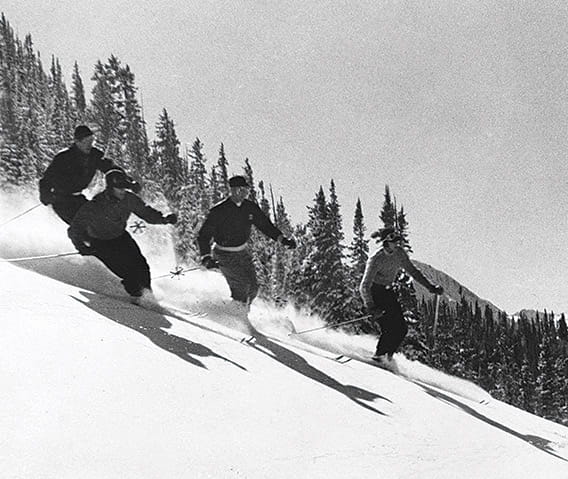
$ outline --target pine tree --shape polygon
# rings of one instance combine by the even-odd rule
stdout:
[[[380,215],[380,219],[384,227],[390,227],[395,228],[397,223],[397,213],[394,202],[391,197],[389,185],[385,185],[384,201],[382,206]]]
[[[47,78],[41,67],[41,62],[34,52],[31,35],[27,35],[23,43],[15,37],[13,31],[3,14],[0,24],[0,118],[2,137],[0,144],[0,183],[7,188],[33,182],[39,173],[43,171],[44,164],[53,152],[46,147],[46,134],[48,123],[46,119],[46,106],[51,94],[47,89]]]
[[[406,251],[413,252],[408,238],[408,224],[404,210],[404,208],[401,204],[400,210],[397,210],[396,228],[399,233],[403,239],[402,244]]]
[[[1,74],[0,97],[0,121],[2,136],[0,146],[0,185],[4,189],[18,183],[24,163],[23,155],[17,145],[19,128],[18,109],[17,100],[21,88],[17,71],[17,54],[16,39],[12,28],[2,12],[0,23],[0,70]]]
[[[73,69],[72,78],[72,95],[71,95],[76,114],[76,122],[81,123],[85,120],[86,110],[86,105],[85,92],[83,82],[79,70],[78,63],[75,61]]]
[[[188,173],[187,163],[180,157],[180,142],[178,138],[173,120],[170,117],[165,107],[159,117],[156,127],[156,139],[153,144],[152,150],[153,172],[158,178],[163,188],[164,193],[168,201],[175,203],[179,188],[185,184],[188,178]]]
[[[299,254],[303,260],[297,262],[291,272],[290,279],[291,292],[293,296],[295,304],[300,307],[304,307],[316,312],[323,312],[326,305],[324,288],[321,279],[324,270],[323,265],[325,245],[325,228],[328,218],[327,200],[321,186],[315,197],[313,206],[308,209],[309,213],[307,228],[298,229],[297,234],[304,238]]]
[[[224,144],[221,142],[217,164],[212,169],[211,179],[212,187],[212,202],[216,203],[229,195],[228,161],[225,154]]]
[[[99,60],[95,65],[92,79],[95,83],[92,89],[91,100],[87,113],[87,117],[89,122],[98,126],[97,140],[100,144],[105,145],[106,156],[115,159],[121,156],[120,154],[121,150],[119,134],[119,125],[121,116],[116,107],[114,90],[116,81],[107,67]]]
[[[553,405],[554,401],[555,379],[551,344],[549,335],[545,335],[540,346],[540,352],[538,362],[538,375],[536,379],[537,386],[536,389],[536,412],[541,416],[548,419],[554,419],[555,413]]]
[[[288,283],[288,274],[292,267],[293,260],[296,255],[295,252],[292,252],[280,245],[276,245],[275,250],[272,271],[272,278],[271,295],[277,305],[283,305],[287,303],[289,298]],[[275,224],[283,233],[287,237],[292,234],[293,229],[284,204],[282,197],[280,197],[278,202],[274,208],[274,198],[271,186],[270,189],[272,206],[275,211]]]
[[[151,178],[151,167],[149,159],[149,144],[141,107],[137,98],[137,88],[135,85],[135,76],[128,65],[122,67],[119,61],[113,62],[116,58],[112,56],[108,63],[116,70],[116,75],[120,89],[120,103],[122,115],[122,124],[125,140],[125,163],[142,178]]]
[[[318,191],[314,200],[314,205],[309,209],[308,234],[309,249],[306,253],[306,257],[301,269],[295,280],[295,289],[304,289],[308,296],[310,309],[331,323],[338,322],[352,315],[353,309],[352,299],[348,285],[342,245],[343,235],[339,210],[339,205],[335,191],[335,186],[332,180],[330,191],[330,202],[328,203],[322,188]],[[306,294],[302,293],[300,297],[305,299]]]
[[[208,192],[209,185],[206,165],[207,160],[203,151],[204,145],[197,137],[188,153],[190,159],[189,170],[189,185],[192,189],[191,193],[197,214],[201,216],[206,215],[210,207]]]
[[[200,139],[196,138],[191,147],[187,152],[189,166],[189,170],[187,184],[180,189],[180,199],[179,224],[177,231],[181,242],[180,246],[180,250],[185,258],[197,259],[197,234],[207,215],[210,207],[209,186],[209,179],[207,174],[206,165],[207,160],[203,151],[204,146]]]
[[[49,81],[50,98],[51,100],[48,109],[49,143],[52,150],[56,151],[61,149],[70,142],[71,118],[70,100],[63,80],[62,72],[59,60],[52,56]]]
[[[97,62],[92,80],[96,83],[92,91],[91,103],[87,113],[88,120],[98,126],[98,133],[97,138],[105,147],[106,156],[112,158],[140,178],[150,179],[153,168],[150,161],[150,149],[141,108],[137,98],[137,89],[134,75],[129,66],[123,66],[117,56],[111,55],[107,63]]]
[[[356,203],[356,207],[354,215],[353,228],[353,239],[350,248],[350,257],[352,265],[353,273],[356,283],[361,280],[369,254],[369,241],[365,239],[365,234],[366,228],[364,224],[364,218],[360,199],[358,198]]]
[[[211,204],[214,205],[218,203],[223,197],[220,192],[219,183],[219,176],[217,170],[216,165],[213,165],[210,170],[209,176],[210,180],[210,190]]]
[[[258,203],[257,196],[257,192],[255,186],[254,176],[252,167],[248,158],[245,158],[244,175],[247,181],[250,186],[249,199],[255,203]]]
[[[156,192],[162,191],[172,211],[178,212],[178,222],[175,226],[174,248],[178,259],[184,259],[188,257],[188,251],[193,250],[185,244],[185,238],[189,229],[187,221],[188,213],[184,210],[189,207],[184,198],[189,176],[187,161],[181,158],[180,151],[180,142],[176,133],[175,124],[164,107],[156,125],[156,140],[152,143],[151,156],[152,175],[158,180],[146,183],[146,190],[149,184],[155,185]]]

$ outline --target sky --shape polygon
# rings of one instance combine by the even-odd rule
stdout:
[[[275,479],[355,479],[371,477],[386,479],[508,479],[515,476],[542,479],[567,477],[568,465],[568,428],[499,402],[475,385],[395,355],[403,377],[356,360],[342,364],[317,354],[303,342],[295,343],[286,337],[283,319],[304,328],[312,318],[276,310],[257,300],[251,308],[251,322],[273,338],[259,339],[254,347],[239,343],[237,328],[228,326],[228,288],[219,274],[199,270],[178,280],[166,278],[152,282],[157,296],[170,304],[162,313],[144,309],[112,296],[119,280],[108,272],[85,288],[80,282],[97,276],[101,269],[95,259],[76,256],[52,260],[55,267],[48,275],[34,271],[49,262],[27,263],[27,270],[0,261],[0,316],[3,328],[0,337],[0,461],[4,478],[81,478],[160,479],[165,477]],[[325,347],[368,356],[372,353],[376,339],[370,336],[351,336],[331,330],[311,333]],[[155,275],[169,266],[167,259],[153,254],[146,234],[139,240]],[[53,247],[59,240],[52,222],[44,209],[38,227]],[[31,251],[36,236],[19,234],[20,247]]]
[[[58,57],[69,81],[73,64],[77,60],[87,90],[94,63],[114,54],[134,71],[151,137],[162,108],[173,118],[180,141],[189,145],[199,136],[211,165],[216,159],[222,142],[233,173],[240,173],[245,157],[250,159],[256,179],[272,184],[276,195],[282,197],[293,222],[306,222],[308,208],[321,185],[327,193],[332,178],[336,184],[346,236],[350,237],[356,201],[360,197],[368,233],[376,229],[386,183],[407,214],[414,257],[444,271],[482,297],[511,314],[523,308],[568,312],[568,297],[564,271],[568,264],[568,197],[564,194],[568,173],[564,157],[568,119],[568,5],[562,1],[517,2],[513,1],[316,1],[216,2],[119,0],[94,2],[3,0],[1,9],[21,39],[29,32],[46,66],[52,54]]]

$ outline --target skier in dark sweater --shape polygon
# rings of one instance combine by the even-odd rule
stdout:
[[[107,171],[105,177],[107,188],[83,205],[74,217],[68,230],[68,235],[81,255],[93,255],[103,262],[111,271],[122,279],[122,284],[131,297],[132,302],[139,304],[139,299],[145,290],[151,291],[150,269],[137,244],[126,230],[126,224],[131,212],[151,224],[174,224],[178,221],[175,213],[166,216],[144,203],[140,197],[129,191],[135,185],[121,169]]]
[[[52,162],[48,167],[39,182],[40,200],[46,206],[51,204],[56,214],[69,225],[77,211],[88,201],[81,192],[89,186],[97,170],[104,173],[112,169],[117,168],[112,161],[104,157],[103,152],[93,146],[94,135],[88,126],[80,125],[74,130],[74,143],[69,147],[56,154]],[[129,178],[132,184],[131,188],[136,192],[140,192],[140,186]]]
[[[373,359],[380,363],[388,362],[396,351],[405,337],[408,330],[396,292],[392,290],[392,285],[398,273],[402,269],[434,294],[440,295],[444,292],[442,287],[431,282],[411,261],[401,245],[403,237],[393,228],[386,228],[372,234],[372,238],[378,237],[378,241],[382,242],[382,247],[368,259],[363,277],[360,286],[360,293],[368,313],[377,318],[381,327],[382,332]]]
[[[259,229],[263,234],[289,248],[296,248],[296,241],[292,238],[286,238],[282,233],[261,210],[257,204],[247,199],[249,192],[249,186],[244,176],[234,176],[229,180],[230,192],[229,197],[215,205],[210,211],[198,234],[198,243],[203,264],[207,269],[219,268],[228,283],[237,313],[241,318],[251,334],[256,332],[248,320],[248,312],[251,304],[258,292],[257,278],[252,257],[247,244],[250,237],[252,224]]]

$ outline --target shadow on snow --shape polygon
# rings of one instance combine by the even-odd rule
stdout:
[[[568,462],[566,459],[554,453],[551,447],[552,442],[544,438],[538,436],[527,434],[523,434],[508,427],[480,413],[471,407],[456,399],[450,396],[419,382],[414,382],[424,389],[426,393],[435,398],[455,406],[474,417],[498,429],[514,436],[541,450],[566,462]]]
[[[203,357],[214,357],[227,362],[243,370],[246,368],[216,353],[206,346],[169,333],[165,330],[171,327],[172,323],[162,314],[134,305],[123,303],[119,300],[112,301],[106,297],[93,293],[81,291],[81,295],[86,299],[86,301],[73,297],[77,301],[113,321],[129,328],[145,336],[155,345],[189,363],[202,368],[208,369],[198,358]]]

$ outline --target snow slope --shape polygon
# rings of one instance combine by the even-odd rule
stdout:
[[[237,342],[239,325],[228,309],[228,289],[218,273],[194,271],[177,280],[166,276],[153,281],[157,297],[179,309],[170,313],[145,310],[121,300],[117,280],[100,268],[93,258],[70,257],[21,264],[25,269],[0,261],[0,385],[0,468],[3,478],[372,478],[568,478],[568,429],[494,400],[477,387],[398,357],[396,362],[413,381],[355,360],[342,364],[280,342],[266,339],[253,348]],[[71,250],[60,225],[45,210],[35,213],[33,238],[28,237],[21,223],[0,229],[0,256],[12,257]],[[276,311],[258,301],[251,312],[252,321],[260,329],[285,339],[292,323],[299,330],[322,324],[316,319],[291,311]],[[312,335],[311,343],[331,350],[369,354],[374,345],[374,338],[322,332]],[[140,242],[157,277],[172,268],[167,246],[156,240],[152,229]],[[11,217],[5,209],[0,219]]]

